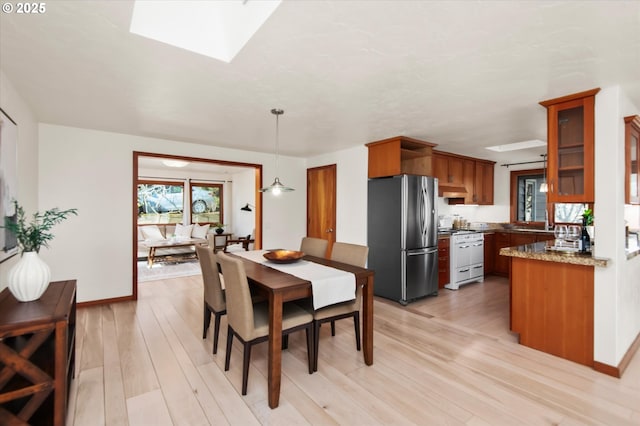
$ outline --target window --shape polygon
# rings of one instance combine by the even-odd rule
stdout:
[[[547,200],[546,193],[540,191],[540,185],[545,181],[543,169],[511,171],[511,222],[516,223],[534,223],[538,222],[540,225],[544,225],[547,208]]]
[[[531,170],[511,171],[511,223],[517,223],[544,226],[545,222],[545,216],[548,211],[548,223],[581,223],[583,210],[588,208],[588,204],[576,203],[547,203],[547,197],[545,192],[540,192],[540,185],[545,181],[544,172],[541,168]]]
[[[184,187],[183,183],[150,181],[139,181],[137,187],[138,217],[138,224],[146,224],[153,223],[158,224],[179,223],[183,223],[184,197]]]
[[[208,223],[213,224],[220,223],[224,223],[223,216],[223,184],[199,183],[195,183],[191,182],[191,222],[194,223],[204,224]]]

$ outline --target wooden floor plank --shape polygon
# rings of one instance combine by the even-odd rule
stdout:
[[[103,373],[103,367],[95,367],[97,368],[86,369],[81,371],[78,378],[78,392],[74,416],[74,425],[82,426],[96,425],[94,426],[106,425],[104,410]]]
[[[160,390],[156,390],[132,397],[127,400],[127,413],[130,426],[173,426],[174,424],[167,408],[166,402]]]
[[[461,287],[458,291],[441,290],[437,297],[428,297],[404,307],[395,302],[376,298],[374,304],[374,365],[366,366],[355,346],[353,324],[348,320],[337,321],[337,336],[330,336],[329,327],[322,327],[318,371],[310,376],[306,368],[306,346],[302,333],[292,335],[283,359],[280,405],[275,411],[267,406],[267,345],[257,345],[252,352],[248,394],[240,396],[242,347],[234,343],[230,371],[224,372],[224,350],[226,342],[226,317],[222,321],[218,355],[211,355],[212,333],[202,340],[202,279],[196,276],[140,284],[138,301],[78,310],[77,357],[77,378],[72,384],[70,405],[73,409],[68,425],[121,424],[159,426],[185,424],[363,425],[462,424],[475,426],[500,425],[640,425],[640,356],[635,356],[620,380],[594,370],[517,344],[517,336],[508,330],[508,280],[497,277]],[[104,413],[94,418],[93,412]]]
[[[163,332],[159,323],[152,310],[149,302],[139,302],[136,315],[152,360],[157,379],[160,384],[172,421],[190,425],[205,425],[209,423],[203,410],[194,394],[197,390],[193,389],[185,376],[166,336]]]
[[[121,362],[118,347],[118,342],[115,322],[114,311],[110,305],[102,307],[102,330],[104,346],[104,384],[105,406],[105,416],[107,425],[120,426],[125,426],[128,424],[125,393],[122,374]]]
[[[109,305],[113,309],[115,321],[119,354],[121,362],[121,368],[126,399],[143,394],[160,388],[149,354],[149,350],[140,330],[136,316],[137,302],[125,302]]]

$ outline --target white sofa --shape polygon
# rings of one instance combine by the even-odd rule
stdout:
[[[146,225],[138,225],[138,243],[137,256],[138,260],[146,260],[150,250],[142,244],[146,241],[155,241],[164,239],[169,240],[172,238],[188,238],[196,240],[196,244],[209,244],[209,236],[212,230],[208,225],[190,225],[186,226],[179,224],[150,224]],[[179,255],[191,255],[195,254],[195,250],[194,246],[178,247],[158,248],[155,253],[155,257]]]

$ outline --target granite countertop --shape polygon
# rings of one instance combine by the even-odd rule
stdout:
[[[514,247],[508,247],[500,249],[500,255],[530,259],[588,266],[606,267],[609,259],[601,258],[597,258],[589,254],[558,252],[551,251],[546,249],[550,242],[540,242]]]

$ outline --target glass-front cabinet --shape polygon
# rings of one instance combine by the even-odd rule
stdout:
[[[625,184],[626,188],[625,195],[625,204],[640,204],[640,178],[638,160],[640,157],[640,116],[635,115],[633,116],[625,117],[625,141],[626,149]]]
[[[600,88],[541,102],[539,103],[547,109],[548,139],[548,202],[579,203],[594,203],[594,118],[595,96]]]

